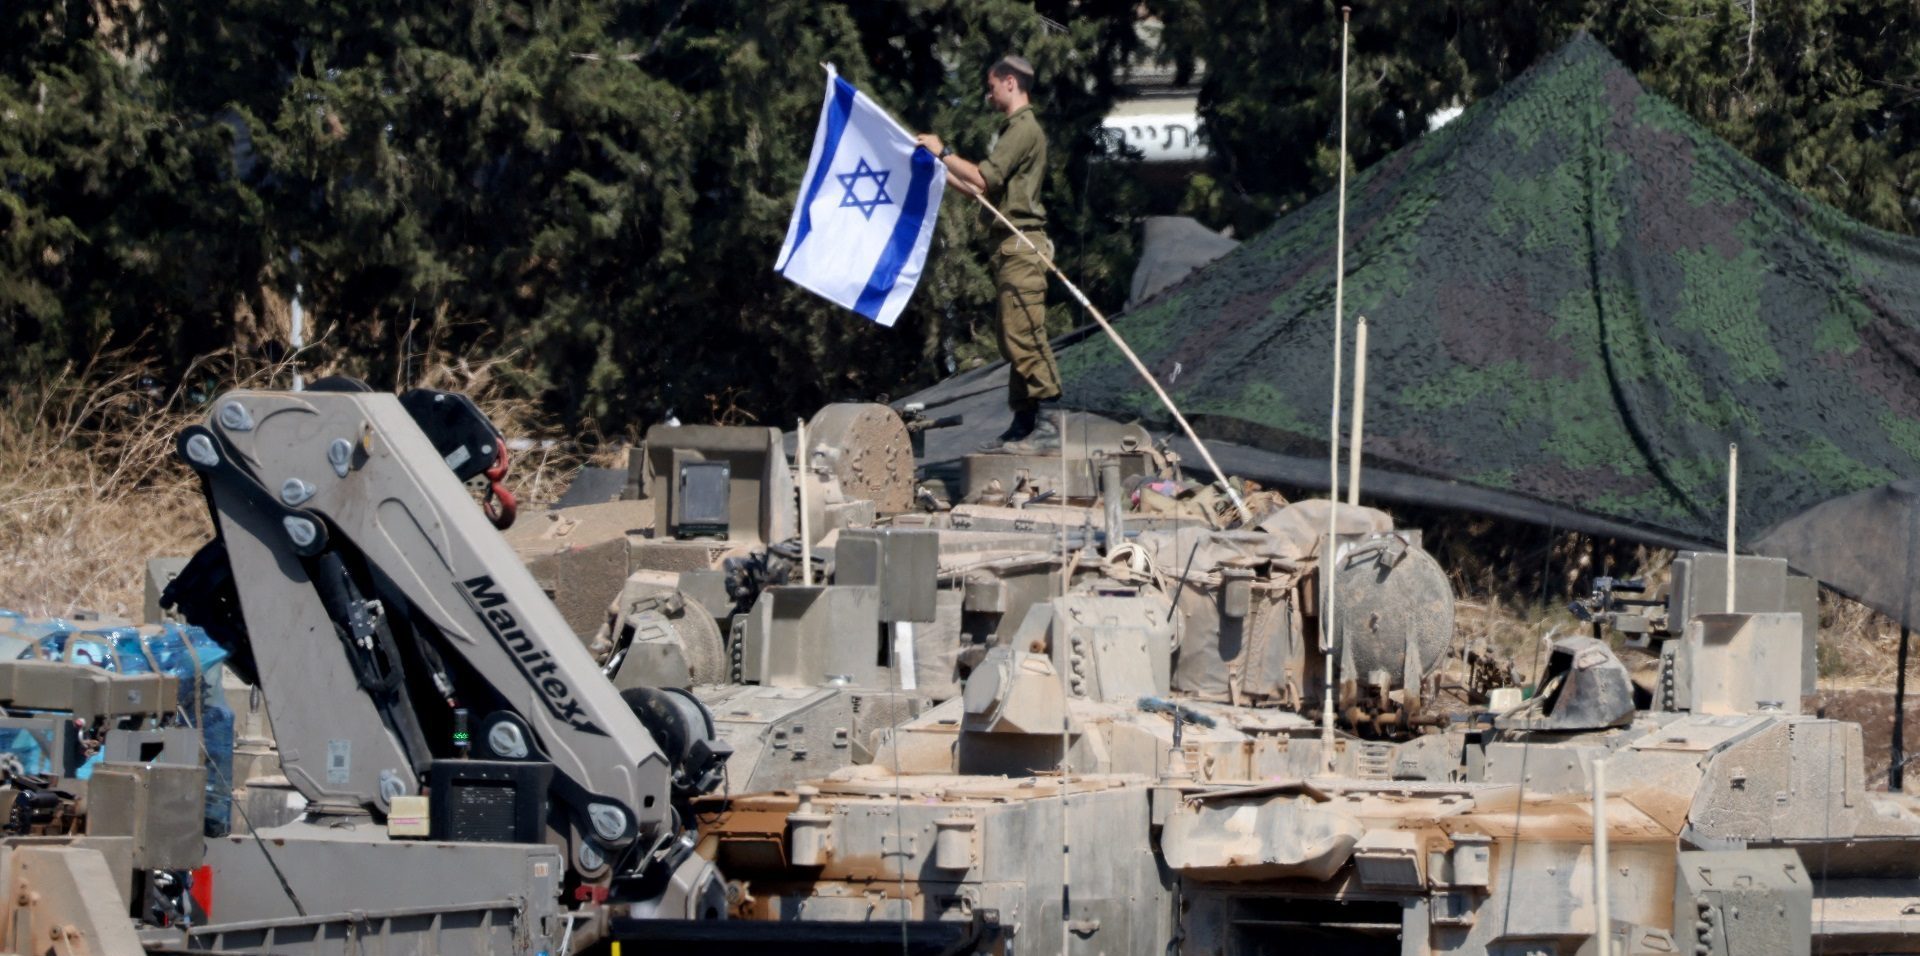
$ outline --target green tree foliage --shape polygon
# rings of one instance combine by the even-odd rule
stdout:
[[[105,344],[138,345],[166,363],[180,364],[197,354],[230,344],[236,318],[258,312],[257,290],[243,280],[258,273],[262,261],[261,210],[251,193],[231,176],[227,128],[204,117],[180,117],[161,106],[158,86],[137,61],[117,52],[91,4],[25,1],[0,8],[0,92],[0,370],[10,374],[54,372],[72,360],[84,361]]]
[[[1911,201],[1920,176],[1920,9],[1907,0],[1569,0],[1519,3],[1494,0],[1383,0],[1353,4],[1349,138],[1353,164],[1363,167],[1421,136],[1435,111],[1484,97],[1584,28],[1604,43],[1653,90],[1672,100],[1758,163],[1813,196],[1879,228],[1910,234],[1920,230],[1920,206]],[[1164,54],[1190,71],[1205,67],[1200,108],[1220,165],[1218,185],[1193,191],[1189,206],[1212,219],[1258,229],[1276,214],[1332,187],[1337,170],[1340,18],[1338,2],[1303,4],[1254,0],[1156,0],[1148,5],[1166,21]]]
[[[829,398],[870,398],[942,375],[985,335],[991,295],[965,199],[951,196],[930,271],[900,326],[889,331],[811,297],[771,272],[808,156],[829,61],[914,128],[939,130],[973,153],[984,152],[995,118],[980,104],[984,67],[1009,49],[1026,53],[1043,73],[1038,98],[1055,145],[1049,195],[1065,250],[1099,297],[1119,302],[1133,255],[1125,177],[1090,134],[1112,101],[1114,68],[1135,44],[1136,5],[1110,0],[1089,3],[935,0],[906,4],[757,2],[392,4],[375,8],[330,0],[212,0],[145,4],[124,23],[84,22],[0,61],[0,100],[10,117],[0,142],[6,259],[0,261],[0,304],[34,363],[86,352],[108,331],[150,330],[160,362],[247,337],[243,325],[298,289],[323,341],[318,357],[385,387],[409,380],[423,355],[519,355],[527,389],[573,421],[642,425],[672,410],[695,421],[726,405],[781,423]],[[17,36],[92,5],[39,0],[12,15]],[[19,122],[38,97],[59,107]]]
[[[1047,199],[1059,258],[1098,304],[1120,303],[1134,259],[1134,217],[1149,206],[1127,164],[1110,158],[1095,133],[1114,96],[1116,68],[1140,50],[1141,16],[1164,21],[1164,56],[1204,73],[1202,108],[1219,167],[1191,181],[1189,207],[1248,232],[1332,184],[1336,160],[1339,31],[1336,5],[1249,0],[929,0],[774,3],[732,0],[352,4],[337,0],[177,0],[121,5],[65,0],[16,0],[0,9],[0,375],[39,374],[112,343],[135,346],[165,375],[210,349],[281,342],[295,284],[323,339],[317,358],[387,387],[411,380],[426,357],[515,355],[526,389],[572,421],[643,425],[670,410],[697,421],[728,405],[782,424],[824,400],[894,394],[990,353],[990,289],[968,200],[950,195],[927,276],[898,328],[885,331],[790,286],[770,271],[810,147],[824,81],[818,63],[830,61],[913,128],[940,132],[967,156],[982,155],[998,122],[980,102],[983,67],[1009,49],[1025,53],[1041,71],[1037,100],[1052,143]],[[1659,91],[1807,192],[1879,227],[1915,232],[1920,38],[1907,0],[1548,0],[1541,2],[1382,0],[1354,8],[1353,161],[1363,166],[1422,135],[1433,111],[1487,94],[1583,27],[1593,32]],[[1056,289],[1055,325],[1080,321]]]
[[[1920,231],[1920,205],[1911,200],[1920,184],[1920,12],[1913,3],[1896,0],[1734,0],[1677,4],[1634,0],[1617,6],[1596,4],[1588,17],[1594,31],[1657,92],[1667,96],[1751,158],[1809,194],[1870,225],[1907,235]]]

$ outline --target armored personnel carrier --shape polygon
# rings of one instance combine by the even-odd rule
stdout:
[[[782,788],[872,758],[889,729],[937,705],[956,706],[963,683],[998,647],[1033,641],[1027,632],[1057,615],[1092,633],[1096,614],[1121,613],[1140,637],[1168,651],[1146,692],[1257,709],[1265,719],[1322,719],[1320,700],[1335,691],[1342,721],[1363,721],[1374,733],[1434,720],[1420,702],[1449,649],[1453,610],[1450,586],[1418,538],[1378,511],[1257,496],[1258,520],[1229,530],[1224,499],[1180,478],[1177,467],[1142,428],[1104,423],[1078,429],[1062,455],[970,455],[961,479],[937,492],[913,476],[916,425],[883,406],[835,405],[802,428],[807,450],[788,465],[780,434],[767,428],[655,427],[621,494],[641,496],[564,508],[509,535],[560,605],[580,611],[575,623],[614,684],[687,687],[713,710],[718,734],[734,748],[727,770],[735,792]],[[1332,519],[1348,570],[1335,615],[1358,622],[1336,648],[1349,680],[1325,687],[1316,605],[1316,553]]]

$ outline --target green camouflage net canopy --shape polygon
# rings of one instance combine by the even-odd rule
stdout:
[[[1587,515],[1593,527],[1645,529],[1651,541],[1714,543],[1724,538],[1728,442],[1740,443],[1740,525],[1756,533],[1825,500],[1920,473],[1920,242],[1870,229],[1795,192],[1646,89],[1597,42],[1583,34],[1506,88],[1353,180],[1349,193],[1346,301],[1349,316],[1370,322],[1365,441],[1366,462],[1391,480],[1363,479],[1363,493],[1483,510],[1490,499],[1547,506],[1542,513]],[[1335,196],[1323,196],[1119,320],[1116,325],[1204,435],[1303,463],[1317,456],[1320,487],[1325,486],[1334,284]],[[1063,348],[1060,358],[1071,404],[1165,425],[1169,418],[1109,341],[1092,335]]]

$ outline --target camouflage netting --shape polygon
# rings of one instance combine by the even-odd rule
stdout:
[[[1724,535],[1727,443],[1739,442],[1741,526],[1760,531],[1822,501],[1920,472],[1920,242],[1867,228],[1799,194],[1648,91],[1597,42],[1583,35],[1488,100],[1355,178],[1349,190],[1347,312],[1371,320],[1365,446],[1370,467],[1439,481],[1399,482],[1428,503],[1472,507],[1471,501],[1515,497],[1650,531],[1652,540],[1718,542]],[[1326,460],[1336,206],[1327,195],[1123,317],[1117,325],[1206,436],[1256,447],[1279,457]],[[1070,402],[1084,408],[1165,423],[1166,416],[1110,343],[1093,335],[1060,352]],[[1393,497],[1391,480],[1362,489]]]

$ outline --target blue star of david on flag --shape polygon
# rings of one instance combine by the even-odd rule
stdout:
[[[946,179],[943,165],[879,107],[828,67],[826,90],[812,151],[775,270],[796,284],[880,324],[891,326],[903,311],[924,270]],[[847,215],[847,209],[858,209],[861,216]]]
[[[889,170],[873,170],[863,156],[858,161],[854,172],[835,176],[845,190],[840,204],[841,208],[852,207],[860,209],[866,219],[870,220],[877,206],[893,204],[886,190],[886,183],[891,174]],[[862,178],[874,179],[874,195],[870,199],[860,200],[856,187]]]

